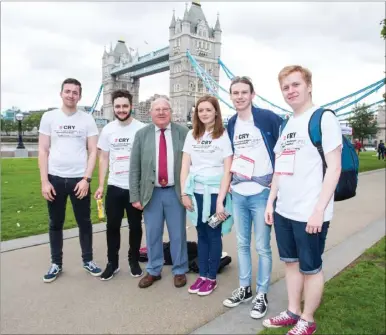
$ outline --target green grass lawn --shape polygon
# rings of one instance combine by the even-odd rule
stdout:
[[[373,152],[368,151],[366,152],[361,152],[359,156],[360,161],[359,170],[361,172],[363,172],[377,169],[384,168],[386,167],[386,161],[380,160],[378,160],[377,153],[378,152],[371,151]]]
[[[385,303],[385,265],[386,249],[385,236],[379,242],[369,249],[360,257],[326,284],[322,303],[315,316],[318,327],[316,334],[386,334]],[[284,334],[291,328],[284,328],[280,329],[266,329],[258,334]]]
[[[3,241],[11,239],[44,233],[48,232],[48,217],[46,201],[41,195],[40,177],[38,167],[38,163],[36,158],[1,159],[1,236]],[[360,172],[386,167],[384,161],[378,161],[377,157],[373,157],[374,152],[366,152],[360,154]],[[68,200],[66,215],[65,229],[75,227],[76,225],[70,201]],[[98,223],[96,205],[95,200],[92,199],[92,223]],[[98,172],[96,167],[91,185],[91,190],[95,191],[98,185],[97,176]]]
[[[38,166],[38,162],[36,158],[19,158],[15,159],[1,159],[1,235],[3,241],[11,239],[44,233],[48,233],[48,218],[47,203],[41,194],[41,189],[40,176]],[[73,212],[70,199],[68,198],[67,208],[66,212],[65,229],[76,227],[76,223]],[[98,223],[96,203],[93,197],[91,203],[92,223]],[[91,185],[91,191],[94,192],[98,185],[98,172],[96,167],[93,175],[93,179]]]

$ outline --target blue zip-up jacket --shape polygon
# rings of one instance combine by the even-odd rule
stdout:
[[[281,117],[269,110],[259,108],[252,106],[252,113],[255,126],[260,130],[265,144],[271,160],[272,166],[274,169],[275,156],[273,150],[279,137],[279,129],[283,121]],[[235,125],[238,115],[236,114],[229,119],[227,129],[227,131],[232,145],[232,149],[234,153],[234,137]]]

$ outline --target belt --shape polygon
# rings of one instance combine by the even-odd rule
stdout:
[[[176,185],[173,185],[169,186],[164,186],[166,187],[158,186],[154,186],[160,189],[166,189],[174,187]]]

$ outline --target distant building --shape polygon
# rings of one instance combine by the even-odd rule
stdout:
[[[13,106],[12,108],[8,109],[5,110],[1,112],[1,117],[2,119],[7,121],[11,121],[15,122],[16,120],[16,114],[21,113],[26,117],[30,115],[31,114],[27,111],[22,111],[18,108]]]
[[[151,97],[145,101],[143,101],[138,104],[138,108],[135,109],[133,114],[136,119],[140,121],[145,123],[149,123],[151,122],[151,118],[149,113],[151,105],[152,102],[156,99],[161,98],[165,98],[169,100],[169,99],[166,95],[162,95],[156,94]],[[174,116],[173,119],[174,121]]]

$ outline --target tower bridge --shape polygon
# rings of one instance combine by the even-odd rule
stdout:
[[[93,114],[103,90],[103,112],[94,114],[98,125],[101,126],[114,119],[111,97],[112,92],[117,89],[128,89],[133,96],[133,108],[136,114],[136,118],[145,122],[149,120],[148,111],[150,103],[157,95],[140,104],[139,99],[140,78],[162,72],[169,71],[169,95],[173,111],[173,120],[177,122],[186,123],[189,119],[190,114],[198,99],[205,94],[211,94],[217,97],[222,104],[231,110],[234,109],[230,102],[219,95],[220,92],[228,94],[228,89],[219,85],[219,74],[221,68],[229,80],[233,79],[234,75],[221,59],[221,44],[222,32],[218,14],[214,27],[209,25],[199,1],[193,1],[190,6],[186,5],[183,18],[176,18],[174,10],[169,27],[169,45],[140,56],[136,50],[127,47],[124,40],[118,40],[114,48],[111,44],[109,52],[105,50],[102,59],[102,84],[91,109]],[[341,121],[347,119],[352,113],[352,108],[369,97],[374,97],[377,92],[385,86],[386,79],[382,79],[346,96],[322,105],[322,107],[333,109]],[[283,108],[257,94],[253,105],[272,110],[283,118],[289,116],[292,112]],[[376,112],[376,107],[385,103],[384,98],[376,102],[369,100],[372,111]]]
[[[202,79],[198,78],[194,68],[189,61],[187,51],[191,53],[202,67],[219,83],[219,75],[220,67],[217,61],[221,55],[221,28],[218,14],[214,27],[209,25],[199,1],[193,1],[190,6],[186,5],[185,11],[182,19],[175,16],[175,12],[173,12],[169,28],[169,45],[141,56],[131,48],[122,40],[118,40],[114,48],[111,44],[109,52],[105,50],[102,58],[103,108],[103,117],[111,122],[114,116],[111,98],[112,92],[117,89],[128,89],[133,96],[133,109],[138,113],[139,101],[140,78],[163,72],[170,71],[169,80],[169,96],[172,106],[174,120],[178,122],[186,122],[193,107],[198,98],[209,92],[208,88],[203,84]],[[137,113],[136,117],[141,119],[141,115]]]

